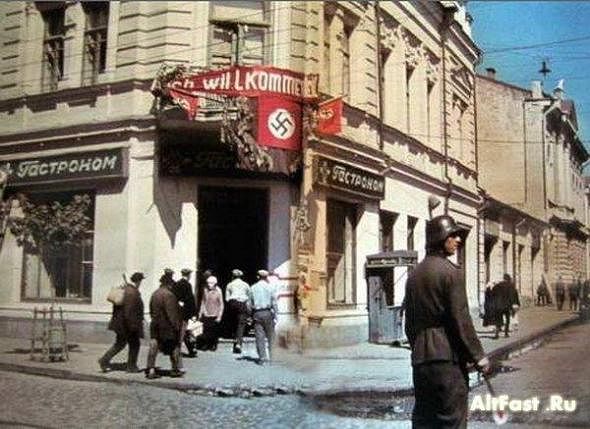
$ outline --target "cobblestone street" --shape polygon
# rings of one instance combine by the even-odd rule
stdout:
[[[499,374],[492,381],[497,395],[507,394],[510,399],[523,399],[538,397],[540,404],[538,412],[522,413],[514,413],[511,421],[530,424],[540,428],[540,425],[568,427],[590,427],[590,368],[587,359],[590,353],[590,344],[587,340],[590,335],[590,323],[571,326],[556,333],[551,337],[549,342],[538,349],[504,362],[507,367],[511,367],[514,371]],[[558,395],[567,400],[576,399],[577,407],[575,412],[548,411],[551,395]],[[488,392],[485,386],[480,386],[472,392],[470,399],[476,394],[484,395]]]
[[[393,427],[391,422],[346,418],[315,412],[304,401],[295,395],[250,399],[203,397],[161,388],[138,385],[121,386],[110,383],[77,382],[5,372],[0,372],[0,382],[3,386],[0,404],[0,424],[4,427],[90,428],[121,427],[168,427],[191,428],[198,426],[213,428],[237,427],[242,428],[256,427],[261,428],[374,428],[409,427],[408,423],[398,422]]]

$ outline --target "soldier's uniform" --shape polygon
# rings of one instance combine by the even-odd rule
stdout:
[[[476,367],[489,369],[489,364],[478,339],[469,313],[463,276],[459,267],[446,258],[450,255],[445,250],[444,242],[449,237],[459,236],[463,233],[449,216],[440,216],[431,220],[427,226],[427,255],[409,275],[406,286],[406,323],[405,328],[412,350],[413,380],[416,400],[412,419],[414,428],[455,428],[466,427],[467,411],[468,380],[466,367],[468,363],[477,363]]]

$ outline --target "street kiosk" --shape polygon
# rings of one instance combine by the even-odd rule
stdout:
[[[384,252],[367,256],[365,267],[365,276],[368,288],[369,338],[369,342],[383,344],[400,344],[405,338],[402,321],[402,304],[404,296],[406,273],[417,264],[418,255],[417,251],[397,250],[396,251]],[[395,269],[407,267],[407,270]]]

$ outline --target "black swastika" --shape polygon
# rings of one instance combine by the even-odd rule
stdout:
[[[286,112],[282,111],[275,116],[273,121],[269,124],[280,136],[284,136],[290,132],[289,126],[293,128],[294,124],[289,116]]]

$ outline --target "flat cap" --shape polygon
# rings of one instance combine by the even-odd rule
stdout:
[[[262,269],[257,271],[258,276],[265,278],[269,276],[269,272],[266,270]]]
[[[181,274],[184,275],[188,275],[192,273],[192,270],[188,268],[184,268],[181,270]]]
[[[241,270],[237,269],[233,269],[232,272],[231,272],[234,277],[239,277],[243,276],[243,272]]]

